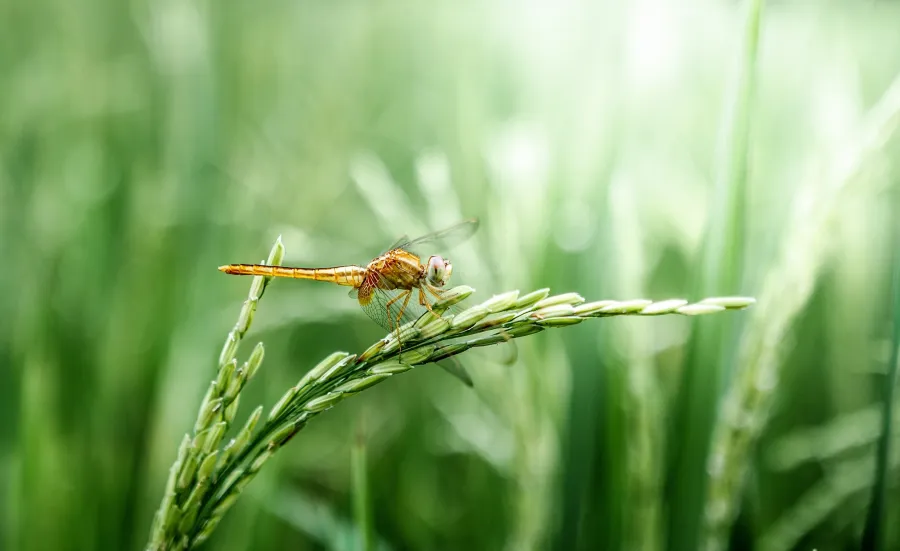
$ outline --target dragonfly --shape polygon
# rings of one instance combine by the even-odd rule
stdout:
[[[390,332],[396,332],[398,340],[400,329],[404,324],[417,319],[427,311],[433,312],[432,304],[443,297],[445,287],[453,271],[452,261],[435,253],[426,257],[418,253],[429,247],[450,248],[465,241],[477,231],[479,223],[476,218],[471,218],[444,229],[413,239],[403,236],[381,254],[365,265],[348,265],[320,268],[277,266],[258,264],[232,264],[220,266],[219,270],[228,274],[276,277],[322,281],[351,287],[349,295],[357,301],[364,312],[380,326]],[[471,387],[471,379],[461,365],[441,365]]]

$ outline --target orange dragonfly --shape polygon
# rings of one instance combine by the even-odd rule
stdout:
[[[431,304],[442,297],[442,290],[452,274],[452,262],[448,259],[432,253],[423,264],[423,256],[413,252],[433,243],[442,248],[448,248],[464,241],[473,235],[478,228],[478,220],[473,218],[463,221],[445,229],[411,240],[404,236],[382,254],[364,266],[350,265],[322,268],[285,267],[254,264],[232,264],[219,267],[220,271],[230,274],[278,277],[324,281],[351,287],[350,296],[356,299],[367,315],[386,330],[399,333],[400,327],[407,322],[416,320],[427,311],[431,311]],[[472,382],[467,376],[462,378],[468,385]],[[455,370],[451,370],[455,375],[462,376]],[[416,302],[409,304],[415,295]]]

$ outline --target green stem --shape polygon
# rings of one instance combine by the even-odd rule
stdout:
[[[351,451],[351,460],[352,482],[354,515],[358,537],[358,550],[363,551],[373,551],[373,535],[367,469],[367,452],[363,427],[359,426]],[[362,419],[359,424],[362,425]]]
[[[733,342],[738,328],[732,324],[721,324],[702,320],[696,323],[687,350],[687,358],[681,388],[679,413],[673,430],[684,437],[673,442],[673,466],[669,476],[670,491],[669,500],[678,505],[669,517],[669,549],[700,549],[704,510],[709,508],[708,499],[704,501],[708,483],[708,464],[722,386],[721,380],[733,362],[734,352]],[[721,125],[713,204],[703,255],[703,269],[700,289],[703,294],[726,292],[738,288],[742,271],[744,234],[744,213],[747,190],[747,168],[752,108],[763,6],[763,0],[749,0],[746,5],[739,63],[735,80],[726,99],[728,103]],[[725,536],[718,532],[709,538],[708,548],[714,550],[722,546]],[[715,529],[730,526],[730,521],[716,525]]]

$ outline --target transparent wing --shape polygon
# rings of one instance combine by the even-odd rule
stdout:
[[[368,316],[386,330],[393,332],[400,326],[416,320],[428,310],[417,302],[418,289],[412,291],[375,289],[368,301],[359,303]],[[505,331],[498,329],[495,334],[507,336],[505,341],[491,346],[497,353],[488,353],[487,349],[480,349],[475,355],[503,365],[513,365],[518,355],[518,348],[513,340]],[[474,387],[473,379],[457,357],[448,357],[435,363],[469,387]],[[464,301],[449,307],[445,312],[455,315],[469,307]],[[358,298],[358,294],[355,289],[351,291],[351,296]],[[405,307],[403,305],[409,293],[409,300]]]
[[[419,289],[406,290],[404,289],[386,290],[370,284],[365,284],[358,290],[354,288],[349,293],[351,297],[357,299],[362,309],[370,318],[387,331],[394,332],[402,325],[416,320],[429,310],[419,303]],[[451,357],[435,363],[470,387],[474,386],[471,377],[462,364],[455,358]],[[446,310],[450,313],[457,313],[466,307],[456,304]],[[425,299],[430,303],[434,301],[425,294]]]
[[[404,324],[416,320],[430,310],[423,302],[431,306],[444,291],[430,286],[428,292],[416,287],[409,289],[390,289],[395,285],[382,274],[370,271],[361,287],[350,289],[349,296],[357,300],[365,313],[374,321],[383,328],[389,331],[393,331]],[[467,307],[462,303],[458,303],[445,310],[453,315],[462,311]]]
[[[445,250],[453,247],[463,242],[472,236],[477,230],[479,226],[479,222],[477,218],[470,218],[447,228],[410,240],[405,235],[393,244],[390,250],[397,249],[401,249],[414,252],[428,246],[433,245],[438,250]]]
[[[364,312],[381,327],[388,331],[396,331],[399,326],[417,319],[428,310],[418,303],[418,289],[408,290],[404,289],[386,290],[365,284],[358,289],[350,290],[350,296],[357,299]]]
[[[382,254],[393,250],[399,248],[404,244],[410,241],[408,235],[404,234],[399,239],[389,246],[386,250],[382,251]]]

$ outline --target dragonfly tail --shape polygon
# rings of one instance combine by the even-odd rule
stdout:
[[[274,266],[255,264],[231,264],[218,267],[221,272],[234,275],[245,275],[292,278],[297,279],[307,279],[319,281],[325,281],[347,286],[358,287],[365,281],[366,269],[359,266],[346,266],[314,269],[310,268]]]

